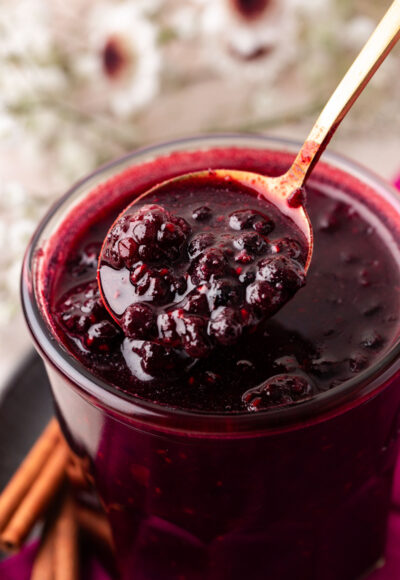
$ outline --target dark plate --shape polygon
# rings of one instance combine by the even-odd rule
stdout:
[[[53,413],[52,401],[49,383],[43,364],[39,356],[32,351],[25,359],[18,368],[7,384],[3,395],[0,400],[0,490],[4,487],[49,420]]]
[[[0,490],[3,489],[42,431],[53,414],[52,400],[49,383],[43,363],[38,355],[33,350],[23,361],[6,385],[0,400]],[[0,551],[0,560],[5,556]]]

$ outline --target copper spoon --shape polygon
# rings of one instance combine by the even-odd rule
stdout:
[[[246,171],[220,169],[211,171],[214,177],[235,181],[257,192],[259,197],[263,197],[268,201],[278,207],[280,211],[291,219],[305,236],[308,247],[308,251],[305,266],[306,272],[310,264],[313,250],[313,234],[309,217],[303,205],[303,198],[295,194],[301,189],[316,163],[342,120],[400,37],[400,0],[395,0],[390,7],[328,101],[288,171],[280,177],[270,177]],[[126,213],[132,213],[132,207],[141,202],[150,195],[156,194],[164,185],[172,183],[181,183],[185,180],[195,178],[204,179],[209,174],[208,170],[182,175],[158,184],[138,197],[118,216],[117,221]],[[104,244],[98,261],[101,265]],[[101,275],[99,276],[99,283],[102,291]],[[114,222],[109,231],[115,226]]]

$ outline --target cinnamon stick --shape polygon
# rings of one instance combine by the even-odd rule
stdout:
[[[32,569],[30,580],[54,580],[54,523],[44,534],[37,553],[35,559]]]
[[[7,550],[14,550],[20,547],[22,543],[31,530],[38,518],[50,502],[65,477],[65,470],[69,455],[69,451],[65,443],[60,439],[53,452],[43,466],[29,490],[4,529],[0,535],[0,546]]]
[[[62,506],[61,511],[55,525],[54,554],[54,580],[77,580],[79,573],[78,546],[78,527],[76,518],[75,507],[72,497],[68,493]]]
[[[55,418],[49,424],[25,459],[20,466],[0,496],[0,532],[6,526],[14,512],[25,496],[50,456],[53,450],[55,445],[60,438],[60,430]]]
[[[110,525],[105,515],[87,508],[76,506],[76,514],[77,520],[81,528],[86,532],[94,539],[112,551],[114,551],[114,543],[111,530]]]

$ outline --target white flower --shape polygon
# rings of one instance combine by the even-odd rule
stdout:
[[[126,2],[116,3],[103,3],[95,5],[88,17],[88,50],[77,57],[81,60],[77,64],[80,74],[85,77],[92,95],[106,101],[113,113],[120,117],[128,116],[140,109],[155,97],[159,89],[159,79],[161,68],[161,56],[157,46],[157,31],[153,23],[143,15],[143,7],[140,11],[141,3]]]
[[[7,271],[6,286],[5,290],[12,296],[17,297],[19,289],[22,259],[23,253],[20,254],[15,256],[13,264],[10,265]],[[24,247],[26,248],[28,242],[27,240]],[[12,309],[10,303],[10,311]]]
[[[373,31],[376,25],[372,19],[366,16],[356,16],[342,27],[342,34],[339,41],[346,47],[350,49],[361,50],[361,49]]]
[[[203,33],[211,39],[207,47],[210,60],[219,70],[228,74],[240,72],[243,76],[257,80],[274,78],[281,69],[296,57],[296,19],[291,0],[262,0],[258,2],[248,3],[243,0],[208,0],[204,5],[202,20]]]
[[[19,57],[30,60],[34,58],[45,58],[48,54],[51,43],[51,28],[48,22],[48,5],[46,1],[42,0],[18,0],[14,2],[7,2],[7,8],[4,4],[0,12],[0,57],[3,59],[11,56],[15,59]]]
[[[0,247],[8,249],[0,255],[0,269],[3,273],[0,283],[0,326],[7,323],[14,313],[18,300],[19,284],[21,263],[25,250],[38,218],[38,214],[33,210],[33,217],[28,215],[32,210],[32,201],[29,197],[28,191],[17,181],[9,181],[3,180],[0,185]]]
[[[42,0],[20,0],[8,3],[0,11],[0,60],[2,64],[0,79],[0,106],[13,107],[21,101],[38,98],[41,93],[64,89],[64,75],[52,61],[53,47],[52,27],[49,19],[47,3]]]
[[[322,16],[327,15],[332,15],[332,10],[337,13],[337,6],[335,6],[335,0],[292,0],[292,4],[294,8],[298,9],[309,17],[310,23],[314,26],[316,26],[316,19]]]
[[[15,307],[12,303],[6,301],[5,298],[6,296],[0,284],[0,330],[5,330],[6,327],[11,320],[14,313]]]
[[[200,8],[189,2],[188,3],[178,7],[173,13],[169,15],[169,24],[180,39],[189,40],[197,35],[199,31],[199,20]]]
[[[78,135],[70,134],[66,133],[63,137],[57,144],[56,152],[58,162],[62,168],[62,171],[65,185],[69,182],[75,181],[79,177],[81,177],[93,170],[96,164],[93,148],[88,144],[79,140]]]
[[[21,183],[17,181],[6,181],[3,186],[0,190],[0,196],[1,206],[0,206],[2,210],[11,210],[15,208],[23,208],[28,200],[27,192]]]
[[[135,6],[137,13],[147,16],[156,16],[159,9],[165,4],[165,0],[135,0],[131,3]]]
[[[3,67],[0,77],[0,97],[2,105],[12,109],[22,103],[31,101],[33,102],[50,93],[61,93],[65,86],[64,79],[64,75],[54,67],[40,66],[32,62],[27,62],[23,65],[19,65],[12,62]]]
[[[0,140],[4,141],[4,140],[12,137],[19,129],[18,124],[15,118],[8,112],[6,107],[4,103],[0,105]]]

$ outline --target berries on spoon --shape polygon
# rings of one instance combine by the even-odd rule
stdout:
[[[307,245],[301,231],[274,206],[256,198],[253,192],[237,184],[206,181],[200,191],[197,180],[185,184],[185,191],[176,192],[172,186],[149,203],[129,206],[109,230],[101,252],[98,279],[104,304],[127,338],[156,345],[146,347],[150,363],[145,365],[147,370],[156,366],[157,352],[169,352],[168,361],[174,360],[170,348],[182,354],[189,360],[206,358],[216,346],[227,347],[238,342],[244,334],[266,317],[274,314],[305,282],[304,266],[307,253]],[[226,211],[221,211],[221,199],[224,199]]]

